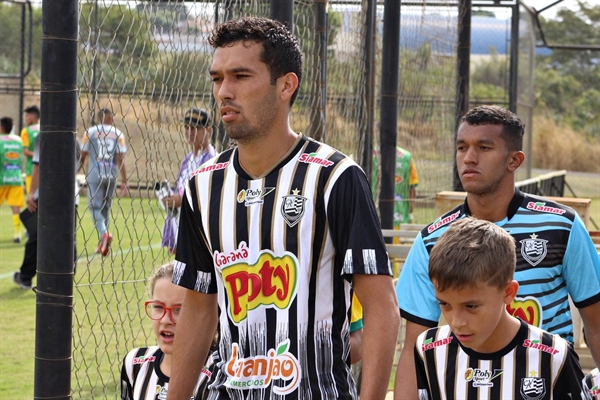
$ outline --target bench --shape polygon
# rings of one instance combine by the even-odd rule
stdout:
[[[383,238],[392,238],[394,243],[387,243],[386,246],[389,258],[393,265],[394,273],[394,278],[397,278],[414,240],[418,234],[426,225],[420,224],[401,224],[399,229],[382,229]]]

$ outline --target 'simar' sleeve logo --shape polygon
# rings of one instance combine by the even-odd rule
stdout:
[[[539,301],[534,297],[529,296],[522,298],[516,297],[507,307],[507,311],[513,316],[518,318],[526,322],[531,325],[538,327],[541,327],[542,315],[542,307]]]
[[[260,255],[257,262],[252,265],[244,262],[231,265],[222,269],[222,274],[229,303],[228,311],[232,320],[237,324],[247,317],[248,310],[253,310],[261,306],[269,308],[287,309],[290,305],[295,296],[296,292],[298,260],[293,254],[287,253],[281,257],[275,257],[270,251],[264,250]]]
[[[290,340],[287,339],[277,345],[277,350],[270,348],[265,356],[257,356],[245,358],[241,357],[239,346],[236,342],[232,344],[232,355],[226,366],[225,370],[228,376],[225,386],[230,388],[239,389],[261,389],[269,387],[273,380],[280,379],[289,383],[284,386],[273,386],[273,393],[284,396],[291,393],[298,387],[301,374],[300,364],[294,354],[288,351],[290,346]]]

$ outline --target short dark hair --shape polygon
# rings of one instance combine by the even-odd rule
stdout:
[[[35,114],[39,119],[40,114],[40,110],[39,109],[35,104],[24,109],[24,112],[26,113]]]
[[[0,119],[0,124],[2,127],[5,133],[10,133],[12,130],[13,126],[13,122],[12,118],[7,117],[3,117],[1,118]]]
[[[447,231],[442,234],[431,251],[429,265],[429,276],[438,291],[442,292],[449,288],[458,290],[473,286],[479,283],[486,283],[493,287],[504,288],[513,278],[516,266],[516,255],[514,238],[506,231],[493,223],[471,217],[466,217],[451,224]]]
[[[292,96],[290,106],[294,103],[299,91],[303,70],[303,54],[298,39],[288,29],[285,25],[278,21],[260,17],[247,17],[228,21],[216,27],[209,38],[209,42],[214,49],[239,42],[250,41],[261,43],[263,48],[260,60],[267,65],[271,75],[271,83],[273,86],[278,78],[290,72],[295,73],[298,78],[298,87]]]
[[[521,151],[523,147],[524,124],[518,116],[512,112],[502,107],[491,105],[484,105],[473,108],[461,118],[460,123],[465,122],[472,126],[487,125],[503,125],[502,136],[510,150],[514,150]]]

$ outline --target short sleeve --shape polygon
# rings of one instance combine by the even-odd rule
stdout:
[[[585,307],[600,301],[600,257],[580,217],[576,214],[572,227],[563,261],[564,269],[563,275],[566,282],[568,291],[575,305],[579,308]]]
[[[388,257],[380,226],[368,182],[364,173],[358,166],[351,166],[340,175],[333,188],[327,206],[327,215],[331,236],[337,253],[344,257],[342,274],[373,274],[392,275]]]
[[[40,147],[41,135],[37,135],[35,139],[34,151],[33,153],[32,162],[35,164],[39,164],[40,152]]]
[[[440,315],[440,310],[438,302],[435,297],[435,291],[428,274],[429,254],[424,244],[421,234],[419,232],[410,250],[405,263],[402,269],[396,288],[397,297],[402,317],[412,322],[429,327],[437,326]]]
[[[204,293],[217,293],[217,287],[213,259],[209,248],[205,239],[205,233],[201,221],[200,211],[198,207],[197,199],[194,192],[196,180],[194,176],[189,182],[184,196],[182,202],[177,244],[175,269],[172,282],[189,289]]]
[[[409,186],[413,187],[418,185],[419,181],[418,180],[418,175],[415,164],[413,159],[411,157],[410,163],[409,174],[410,172],[409,179]]]
[[[30,144],[28,131],[27,128],[23,128],[20,135],[24,147],[29,147]]]

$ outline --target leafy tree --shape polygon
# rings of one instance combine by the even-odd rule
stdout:
[[[600,50],[554,49],[550,55],[538,56],[536,62],[535,90],[536,94],[536,106],[538,111],[553,116],[555,120],[561,120],[571,125],[573,129],[585,132],[592,137],[600,138],[599,118],[600,100]],[[555,19],[541,21],[547,42],[551,44],[565,44],[597,46],[600,42],[600,3],[592,6],[585,2],[578,1],[578,9],[569,9],[563,8],[558,11]]]

